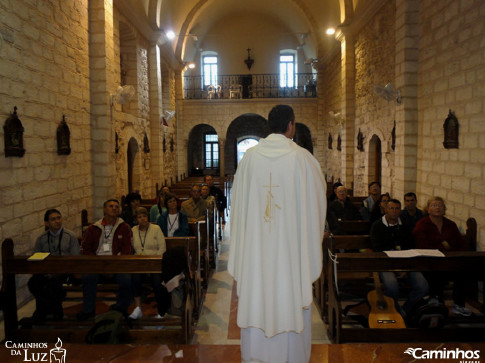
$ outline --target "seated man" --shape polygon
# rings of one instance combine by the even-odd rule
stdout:
[[[410,229],[400,221],[399,216],[401,209],[401,202],[395,199],[392,199],[387,202],[385,209],[385,215],[380,219],[373,223],[370,234],[372,245],[372,249],[376,252],[391,250],[404,250],[413,248],[413,238]],[[380,272],[379,275],[384,287],[384,293],[395,300],[396,310],[405,318],[409,314],[416,303],[428,293],[428,284],[421,272],[406,272],[403,277],[411,288],[407,301],[401,308],[398,302],[399,293],[399,289],[396,272]]]
[[[45,320],[48,315],[52,314],[54,320],[61,320],[63,317],[62,301],[64,297],[64,292],[61,285],[70,277],[67,275],[35,274],[30,278],[28,285],[29,289],[36,299],[36,310],[33,315],[33,320]],[[48,209],[44,216],[44,224],[48,229],[38,237],[34,248],[34,252],[48,252],[53,255],[58,256],[75,255],[79,254],[80,248],[78,240],[73,232],[62,227],[62,214],[56,209]]]
[[[103,206],[104,218],[89,226],[85,233],[82,243],[82,251],[84,255],[130,255],[133,253],[132,246],[132,231],[129,225],[119,218],[120,212],[120,205],[118,201],[114,199],[108,199]],[[83,276],[83,310],[77,316],[77,320],[84,320],[95,316],[95,303],[97,288],[97,284],[100,278],[99,274],[88,274]],[[126,312],[131,302],[131,274],[117,274],[114,277],[119,286],[116,304],[112,308],[120,311],[126,314]]]
[[[207,175],[205,176],[204,177],[204,181],[209,187],[210,192],[208,193],[211,195],[215,198],[216,204],[216,208],[217,208],[222,219],[223,222],[224,220],[224,211],[227,206],[227,199],[224,194],[224,193],[221,189],[214,185],[213,178],[211,175]]]
[[[379,182],[375,181],[374,181],[369,184],[368,188],[369,192],[369,197],[365,199],[362,203],[362,208],[361,206],[360,212],[362,219],[365,220],[369,221],[370,220],[371,212],[375,203],[380,199],[381,191],[381,186]]]
[[[410,227],[411,231],[413,230],[417,222],[424,216],[422,211],[417,208],[417,198],[415,193],[409,192],[404,195],[404,208],[401,212],[400,217],[402,223]]]
[[[329,226],[331,232],[335,234],[339,234],[344,232],[338,230],[339,226],[339,221],[344,220],[357,220],[361,219],[360,213],[355,206],[350,200],[347,196],[347,189],[343,186],[338,186],[335,192],[337,199],[329,203],[327,210],[327,219]]]
[[[205,220],[206,216],[207,205],[205,200],[201,199],[201,187],[198,185],[193,185],[191,192],[191,198],[183,202],[182,201],[181,210],[188,218],[188,223],[193,223],[199,221]]]
[[[205,200],[207,207],[209,211],[210,217],[211,219],[213,216],[213,212],[215,204],[215,197],[212,195],[210,195],[210,190],[208,185],[207,184],[203,184],[201,188],[201,199]]]

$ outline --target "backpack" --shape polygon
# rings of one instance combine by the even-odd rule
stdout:
[[[117,344],[121,342],[124,334],[123,323],[124,315],[120,311],[114,310],[109,311],[99,315],[95,319],[95,324],[88,332],[85,339],[87,344]]]
[[[448,308],[444,304],[440,302],[435,298],[431,298],[426,301],[422,299],[418,302],[415,307],[411,318],[413,325],[414,325],[420,328],[429,328],[433,329],[442,328],[445,322],[448,315]]]

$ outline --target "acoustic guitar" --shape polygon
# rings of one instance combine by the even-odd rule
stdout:
[[[374,272],[373,274],[375,286],[375,290],[368,292],[367,298],[371,308],[368,319],[369,324],[369,328],[380,328],[389,329],[406,328],[405,322],[400,314],[396,310],[393,299],[383,294],[380,279],[378,273]]]

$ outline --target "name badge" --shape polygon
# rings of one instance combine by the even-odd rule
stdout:
[[[109,245],[107,244],[103,244],[103,250],[104,252],[108,252],[109,250]]]

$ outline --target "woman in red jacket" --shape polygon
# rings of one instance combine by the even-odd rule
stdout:
[[[446,207],[443,198],[435,196],[428,200],[427,209],[428,215],[417,222],[413,232],[416,248],[421,249],[438,249],[443,252],[450,251],[458,251],[463,249],[463,239],[456,223],[445,217]],[[455,315],[470,316],[472,313],[465,305],[467,286],[467,281],[466,276],[460,273],[453,274],[446,272],[428,272],[424,274],[428,281],[430,287],[429,290],[431,298],[436,298],[443,303],[443,291],[444,287],[449,280],[453,280],[453,297],[454,303],[452,310]]]

